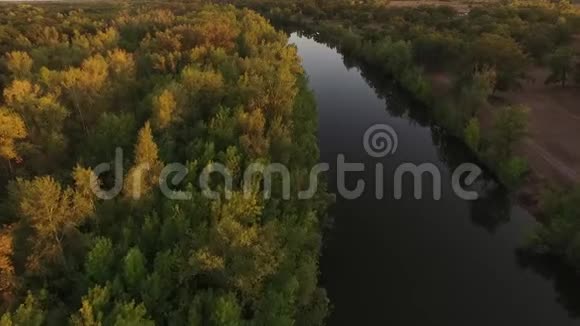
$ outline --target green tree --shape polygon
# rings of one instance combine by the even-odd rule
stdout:
[[[523,43],[527,50],[538,63],[541,63],[554,47],[555,41],[552,28],[549,24],[541,23],[537,23],[531,25],[528,29],[526,35],[524,36]]]
[[[89,290],[87,295],[83,296],[82,301],[82,305],[78,312],[71,317],[70,324],[74,326],[100,326],[104,324],[107,317],[107,307],[110,303],[111,293],[109,286],[99,286],[97,285]]]
[[[113,325],[116,326],[154,326],[155,324],[152,320],[148,319],[146,310],[143,304],[135,305],[134,301],[129,303],[119,303],[114,310],[113,316],[114,320]]]
[[[87,138],[82,147],[81,151],[83,159],[87,162],[87,165],[95,166],[104,162],[112,162],[115,158],[117,147],[129,152],[133,146],[136,136],[137,128],[134,116],[127,113],[120,113],[118,114],[106,112],[100,116],[92,133]]]
[[[111,275],[114,259],[113,245],[110,239],[100,237],[97,238],[93,247],[87,255],[85,263],[85,268],[88,278],[97,283],[103,283],[107,280],[112,279],[112,275]]]
[[[568,80],[573,70],[573,66],[575,55],[574,50],[569,47],[561,47],[556,49],[554,53],[549,56],[548,61],[549,66],[551,70],[551,74],[547,78],[545,81],[546,84],[553,83],[560,83],[562,87],[565,87]]]
[[[509,187],[516,187],[521,183],[526,172],[528,172],[528,165],[526,161],[522,158],[518,157],[512,157],[505,161],[500,163],[499,172],[499,176],[503,183]]]
[[[525,77],[525,70],[528,64],[528,59],[516,41],[511,38],[495,34],[484,33],[472,44],[471,51],[474,63],[481,66],[485,66],[494,67],[497,73],[497,81],[496,88],[503,90],[512,89],[518,87],[521,79]]]
[[[123,273],[124,279],[130,289],[133,289],[134,291],[138,291],[140,286],[145,279],[146,273],[145,258],[138,247],[132,247],[127,253],[123,261]]]
[[[213,303],[212,311],[210,319],[211,321],[211,325],[220,326],[238,326],[242,324],[241,313],[241,309],[234,295],[230,293],[229,294],[220,296],[215,299]]]
[[[528,109],[522,106],[508,106],[497,110],[494,115],[494,120],[491,141],[491,145],[492,157],[498,162],[502,162],[510,158],[516,145],[523,139],[527,132],[528,120],[527,115]]]
[[[0,320],[0,324],[3,326],[13,325],[16,326],[41,326],[44,324],[46,317],[46,313],[43,309],[40,304],[39,298],[38,298],[29,292],[25,300],[17,309],[13,314],[5,313]]]
[[[467,144],[473,151],[478,152],[479,150],[481,140],[479,122],[477,118],[473,118],[469,120],[469,121],[464,131],[464,138]]]
[[[488,98],[492,95],[495,90],[497,77],[495,70],[491,68],[483,68],[481,69],[477,69],[473,74],[468,81],[459,80],[459,84],[463,84],[461,88],[459,96],[460,108],[465,114],[466,120],[476,115],[478,111],[488,103]]]

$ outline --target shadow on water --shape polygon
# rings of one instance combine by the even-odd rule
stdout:
[[[580,282],[576,273],[552,258],[531,256],[520,248],[536,223],[526,211],[512,202],[508,193],[487,173],[472,186],[480,194],[476,201],[464,201],[445,193],[441,201],[425,200],[418,202],[409,198],[380,200],[365,195],[352,201],[338,197],[336,205],[332,209],[333,225],[326,231],[321,266],[321,283],[328,291],[334,310],[329,320],[330,325],[374,324],[415,325],[576,325],[580,316]],[[332,163],[338,153],[344,153],[349,158],[362,159],[366,165],[378,162],[364,157],[359,138],[372,123],[387,123],[396,127],[400,137],[400,152],[383,162],[388,170],[403,162],[432,162],[442,169],[444,177],[463,162],[478,162],[463,144],[433,124],[428,109],[413,101],[388,78],[352,58],[339,54],[331,44],[324,43],[316,34],[295,34],[291,36],[297,46],[319,106],[319,142],[322,161],[330,163],[329,190],[336,192],[335,168]],[[366,171],[355,176],[347,176],[346,183],[353,186],[359,178],[372,182],[374,176]],[[443,190],[451,189],[448,180]]]
[[[516,251],[516,258],[519,264],[522,268],[531,270],[545,278],[547,280],[551,280],[557,294],[556,301],[566,309],[571,317],[576,318],[580,318],[580,297],[578,294],[580,287],[580,280],[578,277],[578,271],[567,265],[562,264],[558,257],[547,255],[535,255],[531,254],[527,251],[521,249]]]

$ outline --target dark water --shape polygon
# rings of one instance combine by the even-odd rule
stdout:
[[[336,51],[311,39],[292,34],[291,41],[297,46],[319,106],[319,142],[322,161],[330,163],[329,183],[331,191],[336,191],[336,159],[338,154],[344,154],[347,162],[365,163],[365,172],[348,174],[346,183],[351,190],[359,179],[366,181],[366,191],[359,199],[347,200],[337,196],[337,202],[332,212],[333,224],[326,233],[321,261],[321,283],[327,290],[334,308],[328,325],[578,325],[580,321],[576,318],[580,301],[574,293],[580,292],[580,286],[573,272],[548,259],[529,257],[519,249],[536,222],[525,210],[511,202],[503,190],[488,176],[481,176],[474,187],[480,192],[480,199],[473,201],[462,200],[453,194],[450,181],[453,169],[462,162],[476,162],[465,149],[431,125],[422,108],[412,103],[369,70],[353,67]],[[407,177],[401,200],[393,200],[393,170],[402,162],[433,163],[441,170],[442,200],[432,200],[431,178],[424,177],[424,200],[413,199],[412,179]],[[367,154],[361,142],[366,129],[377,123],[389,124],[398,134],[398,147],[395,153],[381,159],[374,159]],[[379,200],[375,195],[375,164],[384,163],[384,198]]]

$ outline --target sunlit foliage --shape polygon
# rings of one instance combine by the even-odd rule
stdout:
[[[217,325],[322,324],[328,310],[328,299],[317,283],[321,221],[327,201],[322,189],[313,200],[299,202],[261,197],[257,181],[250,196],[243,196],[241,178],[244,169],[253,162],[285,162],[291,171],[303,170],[317,162],[316,115],[295,48],[287,44],[287,36],[275,30],[264,18],[254,12],[223,5],[96,3],[88,5],[5,5],[0,13],[0,35],[2,99],[0,105],[0,184],[3,188],[0,240],[0,325],[70,324],[75,325]],[[234,173],[231,197],[212,200],[201,195],[196,176],[210,162],[221,162]],[[159,175],[165,163],[178,162],[188,167],[188,175],[174,190],[189,190],[191,198],[172,202],[159,191]],[[102,163],[113,163],[122,162],[123,190],[112,200],[101,200],[93,190],[96,186],[112,189],[116,179],[112,172],[96,176],[90,168]],[[304,173],[292,173],[292,184],[308,184]],[[212,188],[223,189],[223,181],[211,179]],[[122,149],[122,157],[117,156],[116,147]]]

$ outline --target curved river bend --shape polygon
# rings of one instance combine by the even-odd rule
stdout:
[[[348,173],[346,183],[349,189],[354,189],[357,179],[366,180],[366,191],[360,198],[349,200],[338,197],[332,211],[333,225],[326,231],[321,265],[321,283],[327,290],[333,306],[328,325],[578,325],[579,299],[573,294],[580,291],[572,272],[552,262],[526,257],[519,249],[535,222],[525,210],[511,203],[503,190],[490,178],[481,176],[476,185],[482,196],[477,201],[464,201],[453,194],[450,181],[453,168],[462,162],[474,162],[465,149],[448,138],[419,113],[424,110],[411,103],[386,83],[372,76],[372,72],[346,66],[342,56],[335,50],[310,38],[292,34],[290,39],[297,47],[319,106],[319,144],[322,161],[330,164],[329,189],[336,193],[336,162],[338,154],[344,154],[347,162],[365,163],[366,172]],[[430,178],[425,177],[423,200],[413,199],[412,177],[404,178],[403,199],[393,200],[393,170],[403,162],[435,164],[442,173],[442,200],[432,200]],[[399,140],[396,152],[382,159],[375,159],[367,154],[362,144],[364,132],[374,124],[389,124],[396,132]],[[375,166],[378,162],[384,164],[384,199],[378,200],[375,195]]]

